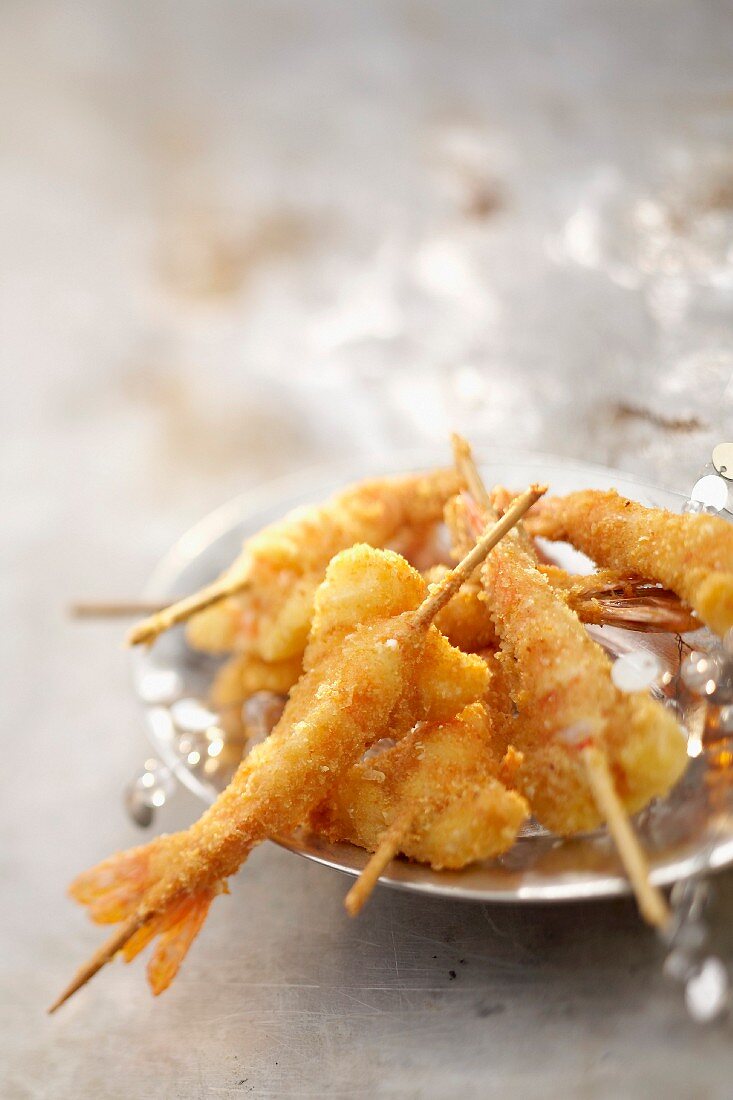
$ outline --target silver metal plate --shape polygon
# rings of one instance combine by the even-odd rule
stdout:
[[[457,872],[437,871],[403,859],[394,860],[380,882],[400,889],[459,900],[509,902],[546,902],[608,897],[628,893],[628,884],[606,831],[563,840],[530,826],[507,855]],[[219,508],[186,533],[159,564],[144,595],[153,600],[184,596],[215,577],[235,557],[243,540],[296,505],[318,501],[353,479],[402,470],[428,468],[446,460],[444,454],[412,453],[339,470],[313,471],[264,486]],[[648,855],[653,883],[664,885],[733,863],[733,822],[713,805],[706,780],[709,764],[704,753],[691,760],[685,776],[668,798],[652,805],[636,818],[636,825]],[[206,802],[212,802],[232,773],[218,764],[207,771],[207,761],[182,752],[169,701],[146,702],[145,684],[161,672],[176,673],[178,697],[206,699],[218,660],[190,649],[180,627],[161,637],[152,648],[133,651],[133,682],[143,703],[153,747],[183,783]],[[583,488],[614,488],[640,502],[679,511],[685,496],[646,484],[615,470],[540,455],[477,447],[486,481],[520,487],[532,481],[547,481],[552,492],[564,493]],[[595,634],[612,655],[638,649],[653,650],[669,677],[664,693],[674,700],[681,650],[677,637],[647,635],[602,627]],[[283,847],[329,867],[357,876],[369,855],[351,844],[335,844],[301,831],[293,837],[278,841]],[[553,547],[553,557],[563,566],[579,572],[590,571],[590,562],[569,547]],[[682,723],[694,724],[695,718],[682,704]]]

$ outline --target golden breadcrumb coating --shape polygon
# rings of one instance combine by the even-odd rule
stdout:
[[[431,864],[435,868],[460,868],[473,861],[490,858],[508,849],[515,842],[517,831],[529,812],[525,800],[499,782],[491,748],[492,728],[491,717],[483,703],[475,703],[444,723],[422,723],[393,746],[350,767],[332,794],[312,815],[311,825],[332,840],[345,840],[374,851],[401,807],[409,804],[416,812],[400,844],[400,850],[412,859]]]

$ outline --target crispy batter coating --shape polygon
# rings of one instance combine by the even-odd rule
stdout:
[[[403,806],[408,805],[416,811],[409,828],[401,840],[400,850],[412,859],[431,864],[435,868],[460,868],[471,862],[496,856],[510,847],[529,810],[524,799],[504,786],[496,777],[497,770],[491,750],[492,723],[485,705],[476,702],[445,723],[422,723],[392,747],[351,767],[331,796],[313,815],[310,825],[333,840],[347,840],[373,851],[378,847],[385,831]]]
[[[529,553],[511,531],[489,556],[482,569],[483,595],[501,642],[501,658],[519,713],[508,739],[522,757],[515,769],[516,784],[541,822],[554,832],[567,835],[599,825],[599,815],[576,745],[589,739],[602,746],[607,754],[619,796],[629,813],[638,810],[656,796],[666,794],[683,772],[687,761],[684,737],[671,713],[645,693],[622,694],[612,682],[610,664],[604,652],[589,636],[573,611],[557,596]]]
[[[169,984],[198,927],[214,895],[224,889],[226,878],[235,873],[253,846],[267,838],[292,832],[321,803],[372,741],[390,733],[405,734],[417,721],[446,722],[487,690],[488,672],[483,660],[454,650],[434,626],[416,629],[411,613],[425,596],[425,584],[420,575],[395,553],[356,546],[335,556],[317,593],[312,638],[305,655],[305,672],[298,682],[273,733],[244,759],[232,782],[202,818],[189,829],[117,855],[80,876],[71,886],[72,896],[87,906],[97,922],[128,922],[111,946],[117,951],[134,936],[144,940],[149,922],[162,933],[150,964],[149,979],[155,993]],[[85,970],[86,978],[110,956],[107,948]]]
[[[721,518],[704,515],[678,515],[662,509],[646,507],[623,497],[614,491],[586,490],[545,500],[527,516],[527,527],[532,533],[554,540],[568,541],[602,566],[630,570],[661,583],[687,602],[711,629],[722,635],[733,626],[733,526]]]
[[[324,503],[315,506],[299,508],[247,540],[241,553],[222,579],[242,589],[193,616],[188,628],[188,639],[193,647],[212,652],[226,652],[237,649],[253,653],[268,661],[284,660],[303,652],[308,634],[315,592],[333,555],[359,542],[381,548],[401,540],[413,541],[417,534],[424,540],[429,527],[441,521],[445,502],[457,489],[458,480],[453,470],[437,470],[429,473],[380,478],[355,484]],[[132,642],[149,641],[186,615],[187,600],[152,617],[132,630]]]

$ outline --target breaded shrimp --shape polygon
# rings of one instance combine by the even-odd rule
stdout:
[[[603,820],[577,747],[585,741],[598,746],[606,753],[620,799],[629,813],[639,810],[653,798],[667,793],[684,771],[687,761],[685,739],[671,712],[643,692],[624,694],[612,683],[610,662],[602,650],[590,637],[576,615],[554,591],[519,533],[510,532],[484,563],[481,572],[484,599],[500,640],[500,656],[520,715],[507,739],[516,750],[514,780],[541,823],[562,836],[593,828]],[[470,461],[470,450],[459,440],[458,455]],[[474,500],[480,489],[469,484]]]
[[[244,759],[230,785],[195,825],[180,833],[162,837],[147,846],[114,856],[72,883],[71,895],[90,908],[92,917],[101,923],[125,921],[122,927],[81,970],[53,1007],[57,1007],[124,947],[130,955],[156,935],[161,935],[148,971],[153,992],[161,992],[172,980],[212,901],[256,844],[267,838],[292,832],[322,800],[370,743],[388,731],[407,732],[418,721],[446,721],[486,692],[488,675],[483,659],[456,651],[431,623],[436,614],[540,492],[527,492],[517,508],[487,533],[445,582],[426,596],[422,576],[396,554],[359,545],[334,557],[317,594],[311,642],[306,650],[303,675],[297,684],[273,733]]]
[[[414,529],[421,531],[441,520],[444,504],[457,487],[456,474],[450,470],[437,470],[430,473],[388,477],[354,484],[321,505],[299,508],[247,540],[239,556],[220,579],[199,592],[145,619],[130,631],[131,643],[149,642],[171,626],[199,614],[191,623],[189,639],[194,647],[216,652],[243,649],[269,661],[284,660],[303,652],[310,624],[314,594],[333,555],[359,542],[382,548]]]
[[[669,588],[685,601],[712,630],[721,635],[733,627],[733,526],[721,518],[704,515],[678,515],[663,509],[646,507],[623,497],[614,491],[586,490],[548,499],[528,517],[527,528],[531,533],[553,540],[567,541],[585,553],[601,566],[634,571]]]
[[[332,840],[346,840],[373,851],[378,847],[385,830],[403,805],[411,806],[415,812],[400,842],[401,853],[437,868],[460,868],[473,861],[490,858],[510,848],[529,809],[525,800],[499,782],[491,748],[492,716],[481,702],[473,704],[445,723],[421,723],[394,746],[351,767],[328,800],[312,815],[311,826]]]

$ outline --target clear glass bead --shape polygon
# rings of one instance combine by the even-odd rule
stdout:
[[[184,732],[179,736],[176,746],[177,751],[185,765],[190,769],[196,769],[208,758],[210,742],[206,730],[193,732]]]
[[[141,770],[128,785],[125,791],[125,804],[129,814],[136,823],[142,826],[148,826],[152,822],[155,810],[161,808],[170,798],[176,789],[176,783],[171,770],[155,759],[148,759]]]
[[[730,998],[730,983],[726,967],[719,958],[712,956],[704,960],[698,969],[687,980],[685,990],[685,1002],[691,1017],[701,1023],[710,1022],[721,1016],[729,1008]]]
[[[226,738],[225,730],[218,726],[211,726],[206,730],[207,748],[206,747],[207,756],[211,759],[215,759],[219,757],[224,749]]]

